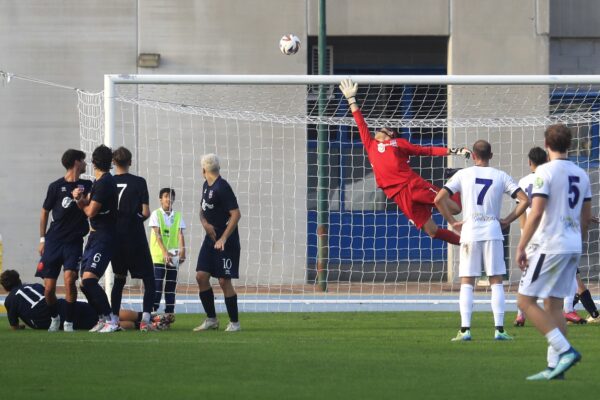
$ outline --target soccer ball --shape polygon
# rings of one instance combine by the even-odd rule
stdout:
[[[279,47],[282,53],[286,55],[292,55],[296,53],[300,48],[300,41],[298,37],[292,34],[287,34],[282,37],[279,43]]]

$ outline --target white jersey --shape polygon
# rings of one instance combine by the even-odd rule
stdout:
[[[520,179],[518,184],[521,189],[526,193],[531,203],[532,198],[532,194],[533,186],[535,178],[535,174],[533,172]],[[534,245],[539,244],[539,229],[534,234],[529,243],[529,244]],[[526,210],[526,216],[528,216],[531,210],[531,204]],[[522,228],[521,231],[522,234]]]
[[[509,175],[502,171],[491,167],[472,166],[458,171],[443,187],[452,194],[457,192],[461,193],[462,210],[464,223],[462,227],[460,242],[465,243],[488,240],[503,240],[503,237],[499,220],[501,211],[503,193],[515,197],[519,187]]]
[[[581,212],[584,201],[591,201],[591,187],[589,178],[583,170],[569,160],[554,160],[540,166],[536,170],[532,193],[533,197],[542,196],[547,198],[547,204],[540,223],[536,233],[539,237],[542,253],[553,254],[582,253],[582,244],[580,220]]]

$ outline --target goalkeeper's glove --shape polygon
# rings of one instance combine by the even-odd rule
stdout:
[[[350,79],[344,79],[346,80],[342,80],[340,85],[339,86],[340,89],[347,100],[349,104],[349,105],[356,104],[356,100],[355,98],[358,88],[358,84],[351,81],[353,80]]]
[[[449,154],[455,155],[459,155],[463,156],[467,159],[469,159],[471,155],[471,151],[469,149],[463,147],[463,148],[448,148]]]

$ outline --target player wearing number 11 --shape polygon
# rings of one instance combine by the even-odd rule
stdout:
[[[491,286],[491,300],[495,326],[495,340],[513,339],[504,330],[504,319],[505,301],[502,280],[506,270],[504,255],[502,230],[525,212],[529,204],[528,198],[511,177],[504,172],[489,166],[489,162],[492,157],[491,145],[486,141],[478,139],[473,146],[472,154],[475,165],[458,171],[444,186],[436,197],[435,202],[442,214],[453,228],[461,233],[460,240],[459,274],[461,282],[459,302],[461,318],[461,329],[453,341],[471,340],[470,330],[473,299],[473,290],[476,277],[481,277],[482,261]],[[460,192],[463,206],[463,221],[457,221],[445,205],[445,200],[455,192]],[[518,199],[519,203],[504,219],[500,218],[503,193]]]

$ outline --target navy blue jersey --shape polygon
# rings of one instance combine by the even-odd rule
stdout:
[[[49,327],[50,315],[44,296],[44,287],[40,284],[24,284],[13,289],[8,295],[5,300],[4,305],[7,310],[8,319],[11,326],[15,326],[19,324],[19,318],[30,327],[36,329]]]
[[[141,177],[127,173],[114,176],[118,192],[117,231],[120,234],[132,234],[136,236],[142,235],[144,240],[146,239],[144,226],[143,224],[144,218],[142,214],[142,204],[149,204],[149,196],[147,184],[145,179]]]
[[[210,187],[205,180],[203,187],[202,200],[201,206],[204,216],[208,223],[214,226],[218,238],[222,235],[225,230],[230,217],[230,211],[239,208],[236,197],[231,187],[226,180],[219,176],[215,182]],[[239,236],[237,228],[232,232],[230,239],[239,240]]]
[[[91,191],[91,200],[100,203],[101,207],[99,211],[90,221],[91,228],[99,233],[114,233],[116,226],[117,216],[118,194],[115,180],[110,173],[104,173],[101,177],[94,182]]]
[[[46,233],[46,240],[69,241],[80,239],[88,234],[89,226],[86,215],[79,209],[72,197],[72,191],[80,185],[83,186],[85,195],[90,192],[92,185],[92,181],[81,179],[75,182],[67,182],[64,178],[60,178],[49,185],[46,197],[43,204],[44,209],[51,212],[51,223]]]

